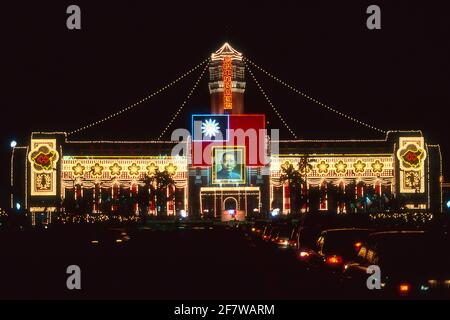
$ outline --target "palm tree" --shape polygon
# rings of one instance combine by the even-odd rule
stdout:
[[[357,185],[356,180],[352,181],[346,185],[346,189],[344,194],[345,204],[348,213],[352,213],[356,212],[356,202],[357,204],[356,197],[356,187]]]
[[[296,169],[293,164],[289,162],[285,162],[281,167],[282,172],[279,179],[282,184],[286,183],[288,184],[290,200],[291,208],[291,213],[297,213],[298,205],[300,201],[301,193],[301,188],[304,180],[303,179],[299,169]]]
[[[143,216],[144,220],[148,212],[148,208],[150,200],[150,190],[151,186],[150,177],[146,174],[144,178],[142,181],[142,187],[139,187],[138,192],[138,198],[139,214]]]
[[[308,156],[308,154],[306,154],[300,158],[298,165],[299,172],[303,175],[303,180],[304,188],[305,192],[301,194],[300,208],[301,208],[305,205],[307,212],[308,206],[308,197],[309,199],[308,190],[308,184],[307,186],[308,178],[307,180],[308,173],[312,171],[313,167],[310,163],[310,162],[314,162],[314,160],[310,160]]]
[[[336,204],[337,208],[336,209],[339,214],[342,214],[344,210],[344,208],[346,208],[348,212],[349,208],[347,204],[346,206],[346,196],[345,187],[341,188],[341,184],[339,184],[337,188],[336,195]]]
[[[155,201],[157,213],[160,209],[162,213],[167,213],[167,201],[170,201],[174,199],[174,195],[167,192],[167,188],[174,186],[173,172],[172,174],[167,170],[161,171],[157,168],[154,173],[150,176],[146,176],[146,180],[148,180],[150,199]]]

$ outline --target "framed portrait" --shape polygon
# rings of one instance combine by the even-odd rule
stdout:
[[[212,184],[243,184],[246,182],[245,153],[245,146],[234,146],[230,147],[222,146],[212,147],[212,157],[213,161],[212,166]]]

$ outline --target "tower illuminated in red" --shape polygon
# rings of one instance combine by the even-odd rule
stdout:
[[[209,70],[210,75],[209,88],[211,99],[211,113],[216,114],[230,113],[233,114],[240,114],[244,113],[244,94],[245,90],[244,69],[244,64],[242,60],[242,53],[238,52],[227,43],[225,43],[221,48],[211,55],[211,62]]]

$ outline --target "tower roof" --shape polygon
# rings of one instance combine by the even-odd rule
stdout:
[[[236,50],[227,42],[225,42],[216,52],[212,53],[211,58],[214,61],[218,60],[222,60],[226,56],[230,56],[234,60],[242,60],[242,53],[241,53]]]

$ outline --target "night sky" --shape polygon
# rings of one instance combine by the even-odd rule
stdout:
[[[7,190],[9,173],[10,141],[15,138],[20,144],[27,144],[32,131],[70,131],[115,112],[139,100],[197,64],[227,41],[246,56],[284,80],[330,106],[382,129],[422,129],[427,141],[440,144],[443,151],[445,174],[450,180],[450,171],[445,162],[450,153],[447,110],[450,104],[450,20],[448,11],[444,4],[422,1],[238,1],[231,2],[169,1],[158,2],[149,1],[75,1],[33,1],[2,4],[0,21],[2,81],[1,100],[2,124],[0,128],[2,152],[0,177],[2,190]],[[287,90],[260,72],[255,72],[256,77],[300,138],[384,138],[383,134],[371,130],[344,119]],[[74,139],[155,139],[170,120],[200,74],[199,70],[162,95],[104,124],[70,137]],[[282,139],[291,137],[274,114],[247,73],[246,110],[252,113],[266,113],[271,127],[280,128]],[[206,75],[174,127],[187,127],[190,113],[209,112],[209,95]],[[82,13],[82,30],[70,32],[66,27],[66,8],[72,4],[80,5]],[[371,4],[380,5],[382,14],[382,30],[369,31],[366,27],[366,7]],[[2,202],[7,193],[2,192]]]

